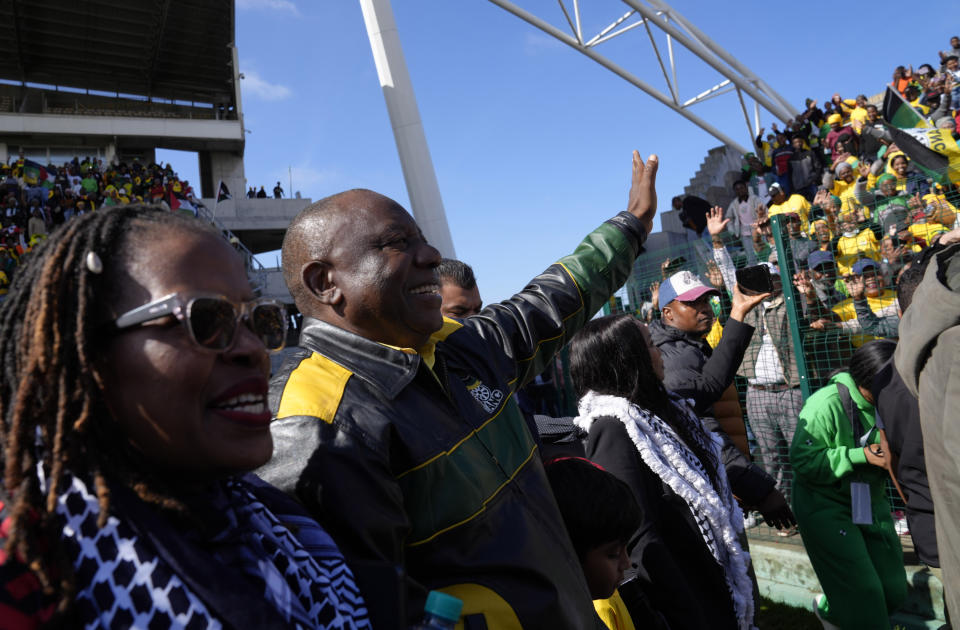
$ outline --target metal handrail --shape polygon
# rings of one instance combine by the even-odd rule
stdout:
[[[210,209],[198,199],[194,198],[194,204],[197,209],[198,215],[212,224],[221,232],[232,246],[237,249],[244,261],[245,268],[253,286],[255,293],[259,294],[265,289],[267,280],[267,269],[255,257],[252,251],[243,244],[239,237],[221,223]]]

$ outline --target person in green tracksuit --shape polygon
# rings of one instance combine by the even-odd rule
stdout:
[[[793,490],[793,508],[808,555],[824,592],[815,602],[815,611],[822,620],[844,630],[889,628],[889,616],[906,598],[906,579],[900,542],[895,530],[886,493],[887,456],[880,448],[870,384],[882,365],[893,354],[896,344],[888,340],[879,340],[863,345],[851,357],[850,370],[833,376],[828,384],[809,397],[800,413],[790,455],[795,474]],[[855,500],[862,509],[854,510]],[[850,415],[857,415],[855,422],[851,422]]]

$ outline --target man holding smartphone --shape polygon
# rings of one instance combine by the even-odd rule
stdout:
[[[747,455],[738,449],[731,437],[744,436],[742,448],[746,449],[742,414],[732,412],[725,395],[730,388],[754,331],[753,327],[742,323],[747,314],[770,294],[747,296],[734,284],[731,311],[723,330],[723,335],[715,350],[703,339],[715,321],[710,298],[720,292],[689,271],[682,271],[667,278],[660,287],[662,318],[648,325],[652,341],[660,351],[664,366],[664,385],[670,390],[692,400],[706,427],[720,436],[724,442],[722,458],[733,491],[746,505],[761,512],[766,522],[775,527],[786,528],[796,523],[783,495],[775,487],[774,479],[750,461]],[[737,394],[733,389],[733,402]]]

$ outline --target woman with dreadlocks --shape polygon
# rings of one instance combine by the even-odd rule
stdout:
[[[652,606],[673,630],[746,630],[753,627],[753,586],[747,570],[747,557],[737,540],[743,526],[743,516],[732,494],[724,467],[720,463],[720,439],[705,429],[689,402],[668,391],[663,384],[663,361],[645,325],[629,314],[595,319],[583,327],[570,343],[570,371],[575,391],[580,398],[576,424],[588,432],[586,456],[628,484],[641,507],[642,521],[628,544],[632,567],[618,591],[634,619],[650,618],[646,606]]]
[[[123,628],[369,628],[363,601],[335,544],[323,530],[282,493],[245,473],[267,462],[272,451],[267,404],[268,350],[282,347],[287,321],[281,304],[254,297],[239,257],[219,234],[198,221],[136,204],[97,212],[70,221],[37,248],[0,308],[0,451],[3,467],[0,569],[0,628],[63,626]]]

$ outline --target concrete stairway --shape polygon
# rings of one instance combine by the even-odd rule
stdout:
[[[714,205],[720,205],[724,207],[733,199],[732,185],[741,175],[742,156],[737,152],[724,145],[710,149],[697,171],[684,191],[685,195],[694,195],[707,200]]]
[[[750,551],[758,581],[761,595],[769,599],[805,609],[810,610],[815,596],[822,592],[816,575],[802,546],[794,544],[771,541],[750,536]],[[908,595],[904,606],[890,618],[897,630],[933,630],[941,628],[945,623],[944,614],[943,586],[930,570],[916,559],[909,536],[901,536],[904,553]],[[849,579],[858,579],[854,574]]]

